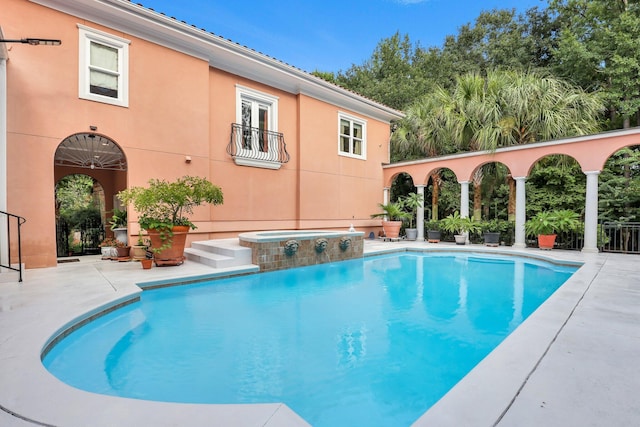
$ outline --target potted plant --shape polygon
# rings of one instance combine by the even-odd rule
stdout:
[[[467,233],[477,232],[479,229],[479,224],[475,222],[469,217],[460,217],[458,210],[440,221],[443,229],[449,232],[456,233],[454,236],[457,244],[462,245],[466,243]]]
[[[499,246],[500,242],[500,234],[501,228],[500,223],[497,219],[493,220],[487,221],[482,224],[484,244],[487,246],[495,247]]]
[[[126,244],[114,238],[109,237],[104,239],[99,245],[101,249],[101,254],[103,259],[110,259],[118,257],[117,248],[125,248]]]
[[[127,243],[127,211],[116,208],[112,212],[112,216],[109,221],[110,225],[116,239],[122,242],[126,245]]]
[[[370,215],[372,218],[387,217],[382,223],[383,230],[386,238],[397,239],[399,235],[403,220],[408,218],[410,214],[403,210],[403,204],[400,200],[399,202],[378,205],[383,212]]]
[[[148,232],[156,265],[180,265],[184,260],[184,248],[188,231],[197,227],[186,216],[193,213],[193,208],[206,203],[217,205],[223,203],[223,194],[221,189],[204,178],[189,176],[184,176],[172,182],[152,178],[148,183],[148,187],[132,187],[118,193],[119,199],[126,204],[132,203],[139,216],[138,220],[140,227]]]
[[[401,199],[402,204],[405,208],[409,209],[409,215],[407,219],[409,220],[409,228],[405,228],[405,232],[408,240],[416,240],[417,236],[417,229],[413,227],[413,221],[416,216],[418,208],[422,206],[423,200],[423,195],[411,192],[405,197]]]
[[[425,223],[425,228],[427,231],[427,241],[430,243],[437,243],[440,241],[441,237],[440,222],[436,220],[432,220]]]
[[[555,244],[555,240],[558,232],[567,232],[575,230],[579,227],[581,223],[578,214],[570,210],[557,210],[553,211],[543,211],[539,212],[532,218],[525,222],[525,230],[526,234],[533,237],[537,236],[538,242],[539,249],[552,249]]]
[[[133,259],[138,261],[144,259],[145,259],[148,246],[149,246],[148,242],[144,239],[142,234],[140,233],[138,237],[136,245],[132,245],[131,250],[131,255]]]

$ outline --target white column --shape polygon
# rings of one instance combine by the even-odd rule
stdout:
[[[469,217],[469,181],[463,181],[458,183],[461,185],[461,192],[460,213],[460,217]]]
[[[459,182],[461,186],[461,192],[460,213],[460,217],[469,217],[469,181],[463,181]],[[466,244],[469,244],[469,233],[467,232],[463,234],[465,234],[465,240]]]
[[[418,196],[421,196],[421,202],[418,208],[417,213],[417,220],[416,218],[417,226],[417,241],[424,241],[424,191],[425,185],[417,185],[416,187]]]
[[[386,205],[389,203],[390,193],[390,187],[384,187],[383,192],[383,204]],[[386,215],[383,219],[388,220],[387,216]]]
[[[515,229],[515,241],[513,247],[516,248],[526,248],[525,235],[525,229],[524,225],[526,220],[526,200],[525,185],[526,177],[514,177],[516,184],[516,206]]]
[[[598,176],[601,171],[587,171],[589,172],[584,172],[586,176],[586,192],[585,215],[584,244],[582,252],[598,253],[597,240],[598,210]]]
[[[7,76],[6,59],[0,56],[0,211],[8,212],[7,197],[7,120],[6,114],[7,110]],[[2,264],[9,265],[8,254],[8,241],[6,221],[3,215],[0,221],[0,260]],[[3,34],[0,30],[0,36]]]

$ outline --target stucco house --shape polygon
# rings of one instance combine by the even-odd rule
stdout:
[[[28,269],[56,265],[56,183],[66,175],[80,173],[93,177],[103,188],[106,212],[113,210],[117,192],[129,186],[145,185],[150,178],[173,179],[187,174],[204,177],[223,188],[225,200],[221,206],[199,208],[193,218],[199,229],[190,234],[191,241],[233,236],[249,230],[348,228],[352,223],[361,231],[373,230],[381,221],[369,219],[383,198],[383,164],[389,161],[390,122],[401,117],[402,113],[325,81],[295,67],[214,34],[126,0],[3,0],[0,21],[0,39],[33,37],[62,40],[60,46],[36,46],[25,43],[0,43],[0,209],[28,219],[22,233],[23,261]],[[129,235],[138,234],[135,211],[129,209]]]

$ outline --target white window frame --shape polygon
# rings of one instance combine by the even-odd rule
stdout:
[[[79,31],[79,98],[125,107],[128,107],[129,53],[129,40],[119,37],[85,26],[81,24],[77,24]],[[90,92],[90,42],[95,42],[116,49],[118,53],[118,68],[117,72],[118,84],[118,97],[116,98],[93,93]]]
[[[249,101],[256,104],[264,105],[269,107],[268,122],[268,131],[273,132],[278,132],[278,97],[240,85],[236,85],[236,123],[242,125],[242,107],[243,101]],[[238,149],[238,156],[235,157],[235,163],[239,165],[265,168],[272,169],[278,169],[282,166],[278,160],[278,153],[279,147],[275,144],[269,143],[267,152],[265,152],[266,159],[262,160],[249,158],[253,150],[258,148],[245,149],[241,145]]]
[[[338,155],[363,160],[367,160],[367,121],[349,114],[341,112],[339,112],[337,121],[338,129]],[[352,128],[354,123],[358,124],[362,126],[362,136],[361,140],[362,144],[361,154],[359,155],[353,153],[353,134],[350,135],[350,151],[346,152],[342,150],[342,146],[341,121],[345,120],[350,122]]]

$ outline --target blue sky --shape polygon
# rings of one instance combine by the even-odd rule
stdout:
[[[233,0],[134,0],[135,2],[226,38],[307,71],[344,71],[354,64],[359,65],[369,58],[379,41],[396,33],[407,34],[413,43],[419,42],[423,47],[441,46],[447,35],[455,35],[460,26],[474,21],[481,11],[499,8],[514,8],[520,12],[534,6],[545,8],[547,0],[348,0],[301,1],[283,0],[279,1]]]

